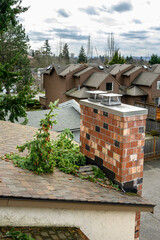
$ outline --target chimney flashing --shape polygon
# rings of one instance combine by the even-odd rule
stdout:
[[[88,107],[95,108],[99,110],[113,114],[115,114],[121,117],[127,117],[134,116],[147,115],[148,113],[148,109],[146,109],[122,103],[121,105],[112,106],[102,105],[101,103],[97,102],[91,102],[86,99],[84,100],[80,100],[80,104]]]

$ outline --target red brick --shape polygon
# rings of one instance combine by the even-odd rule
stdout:
[[[109,149],[108,152],[108,156],[112,158],[113,158],[113,151],[112,153]]]
[[[131,148],[130,147],[130,142],[126,142],[128,143],[122,143],[120,144],[120,148],[125,149]]]
[[[138,143],[137,141],[134,141],[130,143],[130,144],[132,148],[137,147]]]
[[[127,155],[132,155],[133,153],[133,149],[127,149]]]
[[[139,128],[131,128],[131,134],[137,134],[139,132]]]
[[[112,119],[112,125],[117,126],[117,120]]]
[[[121,176],[125,176],[128,175],[129,172],[128,169],[122,169],[121,172]]]
[[[108,116],[108,118],[114,118],[114,115],[109,113]]]
[[[118,168],[114,166],[113,167],[113,172],[117,174],[118,174]]]
[[[102,146],[98,145],[97,148],[101,153],[102,151]]]
[[[127,182],[132,180],[132,175],[129,175],[125,177],[125,181]]]
[[[120,128],[116,127],[114,129],[115,133],[120,134],[121,130],[120,132]]]
[[[90,151],[91,153],[95,154],[95,149],[91,148]]]
[[[122,177],[118,175],[117,174],[115,179],[119,182],[122,182]]]
[[[136,122],[128,122],[128,128],[130,128],[134,127],[135,123]]]
[[[105,141],[104,140],[100,140],[100,145],[103,147],[105,147]]]
[[[142,134],[136,134],[135,136],[135,140],[141,140],[142,138]]]
[[[130,162],[126,163],[126,168],[129,168],[133,166],[133,162]]]
[[[122,165],[120,162],[116,161],[116,166],[117,168],[121,168],[121,164]]]
[[[100,133],[98,133],[98,137],[99,139],[103,139],[103,135]]]
[[[144,159],[144,153],[138,153],[137,157],[139,161],[139,159]]]
[[[108,129],[113,132],[114,131],[114,127],[112,125],[108,125]]]
[[[105,159],[105,157],[104,153],[100,152],[99,158],[100,157],[101,159]]]

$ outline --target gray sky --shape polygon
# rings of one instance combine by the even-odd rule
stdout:
[[[74,0],[60,0],[56,1],[52,0],[22,0],[22,6],[31,6],[27,12],[20,15],[20,21],[23,25],[30,40],[31,49],[37,49],[43,46],[45,40],[48,39],[53,53],[57,54],[58,52],[60,41],[62,44],[67,43],[69,46],[69,52],[78,55],[81,46],[83,45],[87,53],[87,47],[88,37],[90,34],[91,40],[91,46],[93,46],[93,55],[96,55],[95,47],[97,48],[98,54],[104,54],[107,49],[107,39],[108,33],[113,32],[114,34],[116,46],[120,49],[122,55],[143,56],[149,56],[153,53],[160,55],[159,51],[160,41],[160,0],[107,0],[82,0],[78,1]]]

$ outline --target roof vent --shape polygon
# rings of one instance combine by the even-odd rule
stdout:
[[[51,68],[51,66],[48,66],[46,70],[50,70]]]
[[[101,94],[102,97],[101,104],[109,106],[121,105],[121,96],[122,96],[121,94],[107,93],[105,94]]]
[[[95,91],[87,91],[85,92],[89,93],[89,96],[88,100],[92,102],[101,102],[102,98],[101,94],[104,94],[108,92],[104,91],[97,90]]]
[[[141,66],[145,69],[147,69],[149,68],[145,65]]]
[[[97,67],[101,70],[104,70],[104,67],[101,65],[100,65]]]

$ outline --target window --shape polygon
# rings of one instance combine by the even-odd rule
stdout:
[[[160,98],[156,98],[154,99],[155,105],[160,105]]]
[[[157,90],[160,90],[160,81],[157,81]]]
[[[109,82],[107,83],[106,84],[106,91],[113,91],[113,82]]]

